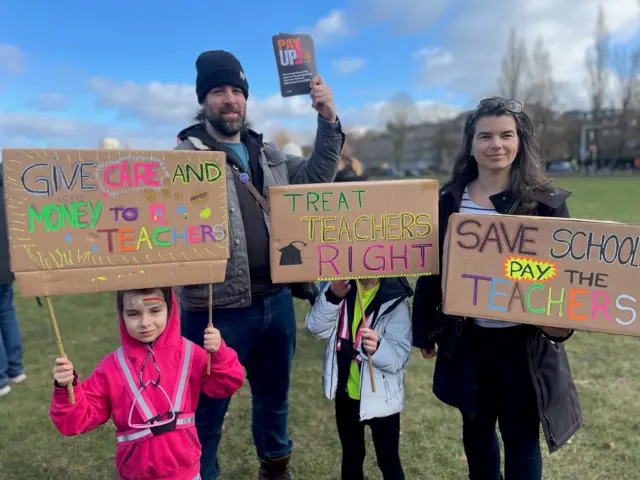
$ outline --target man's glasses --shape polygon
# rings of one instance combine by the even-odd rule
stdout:
[[[488,98],[480,101],[475,109],[477,110],[481,108],[494,108],[500,106],[504,107],[508,111],[515,114],[523,112],[523,107],[522,103],[516,100],[512,100],[510,99],[506,100],[502,99]]]

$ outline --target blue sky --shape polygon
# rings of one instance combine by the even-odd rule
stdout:
[[[522,25],[526,37],[542,32],[550,46],[561,45],[568,52],[552,52],[566,61],[560,66],[562,81],[574,81],[566,71],[567,58],[577,66],[585,36],[591,36],[596,3],[586,0],[583,15],[576,15],[572,2],[557,0],[547,13],[540,14],[540,8],[516,7],[505,0],[493,0],[481,8],[470,0],[436,0],[430,5],[418,0],[367,0],[315,2],[292,4],[246,0],[242,2],[190,2],[187,7],[176,8],[176,1],[128,2],[117,0],[106,3],[68,1],[54,4],[40,0],[25,2],[3,2],[0,6],[0,43],[5,45],[5,56],[0,58],[0,142],[14,144],[30,140],[39,144],[91,144],[100,134],[120,134],[133,143],[152,142],[179,130],[196,108],[194,61],[198,54],[207,49],[227,49],[240,58],[248,77],[254,122],[273,133],[280,124],[297,132],[313,132],[313,111],[303,109],[307,99],[278,100],[279,87],[270,36],[280,32],[311,31],[317,40],[316,51],[319,72],[333,88],[339,113],[352,127],[373,126],[385,110],[378,105],[399,90],[409,93],[428,112],[437,107],[444,113],[471,106],[479,95],[495,93],[495,80],[510,25]],[[610,0],[610,22],[614,33],[621,30],[625,42],[638,45],[638,29],[627,25],[636,0]],[[563,3],[576,22],[557,38],[549,22],[568,21],[562,13]],[[545,0],[531,0],[532,7],[547,4]],[[480,23],[489,10],[491,23]],[[6,45],[16,50],[8,60]],[[576,52],[567,47],[575,44]]]

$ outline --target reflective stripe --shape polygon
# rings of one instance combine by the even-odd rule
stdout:
[[[194,423],[195,421],[195,414],[193,415],[187,416],[179,418],[178,417],[177,424],[180,425],[184,425],[190,423]]]
[[[135,440],[139,439],[148,435],[152,434],[151,429],[147,428],[148,429],[141,430],[138,432],[131,434],[116,436],[117,442],[123,442]]]
[[[175,412],[180,412],[182,404],[183,397],[185,390],[185,386],[187,377],[189,370],[189,365],[191,358],[191,341],[184,339],[183,361],[182,368],[178,385],[176,390],[174,394],[174,400],[173,400]]]
[[[145,401],[140,391],[136,387],[134,380],[133,382],[132,374],[130,370],[124,357],[123,351],[123,347],[120,347],[117,351],[117,357],[119,361],[122,372],[123,371],[128,384],[129,388],[135,397],[144,414],[143,417],[145,421],[147,421],[156,416],[155,412],[152,413],[152,411]],[[144,416],[146,414],[146,419]]]
[[[186,395],[186,388],[192,360],[193,347],[190,341],[183,338],[183,346],[181,360],[182,365],[179,379],[174,392],[173,405],[173,413],[177,416],[183,405],[183,399]],[[137,388],[133,379],[132,370],[124,355],[122,346],[116,352],[120,367],[126,379],[129,388],[135,397],[136,402],[142,411],[143,417],[146,422],[157,416],[153,407],[145,398],[144,389],[141,393]],[[116,435],[117,443],[137,441],[153,434],[151,427],[135,431],[130,431],[120,435]],[[187,416],[178,416],[176,423],[177,428],[186,428],[195,423],[195,414],[191,414]]]
[[[344,301],[344,302],[341,309],[340,316],[339,337],[343,339],[347,339],[349,338],[349,334],[348,330],[349,322],[345,321],[346,313],[346,301]]]
[[[117,435],[116,439],[118,443],[134,441],[135,440],[139,440],[147,436],[152,435],[152,431],[149,427],[148,429],[141,430],[134,433],[129,433],[121,435]],[[176,423],[182,427],[190,425],[195,424],[195,414],[183,417],[177,419]]]

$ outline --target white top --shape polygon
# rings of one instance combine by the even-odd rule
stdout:
[[[461,203],[460,213],[487,214],[497,214],[498,212],[492,208],[484,208],[479,206],[472,202],[468,194],[467,188],[465,187]],[[474,323],[480,326],[490,328],[503,328],[516,326],[520,323],[499,321],[480,318],[474,318]]]

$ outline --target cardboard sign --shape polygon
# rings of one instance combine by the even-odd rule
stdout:
[[[4,149],[2,153],[5,196],[12,268],[23,295],[35,296],[163,286],[173,286],[224,281],[227,260],[229,256],[225,154],[220,152]]]
[[[426,275],[439,273],[438,206],[438,183],[434,180],[392,180],[388,181],[335,183],[271,187],[269,191],[271,226],[270,256],[272,281],[279,283],[324,280],[394,277]]]
[[[636,336],[640,336],[640,321],[636,321],[640,297],[640,227],[616,223],[567,219],[498,215],[455,214],[450,217],[443,260],[443,310],[447,314]]]
[[[314,43],[311,35],[301,34],[280,34],[272,37],[273,46],[275,55],[280,82],[281,93],[283,97],[287,97],[299,95],[306,95],[310,93],[310,84],[311,80],[316,74],[316,67]]]

